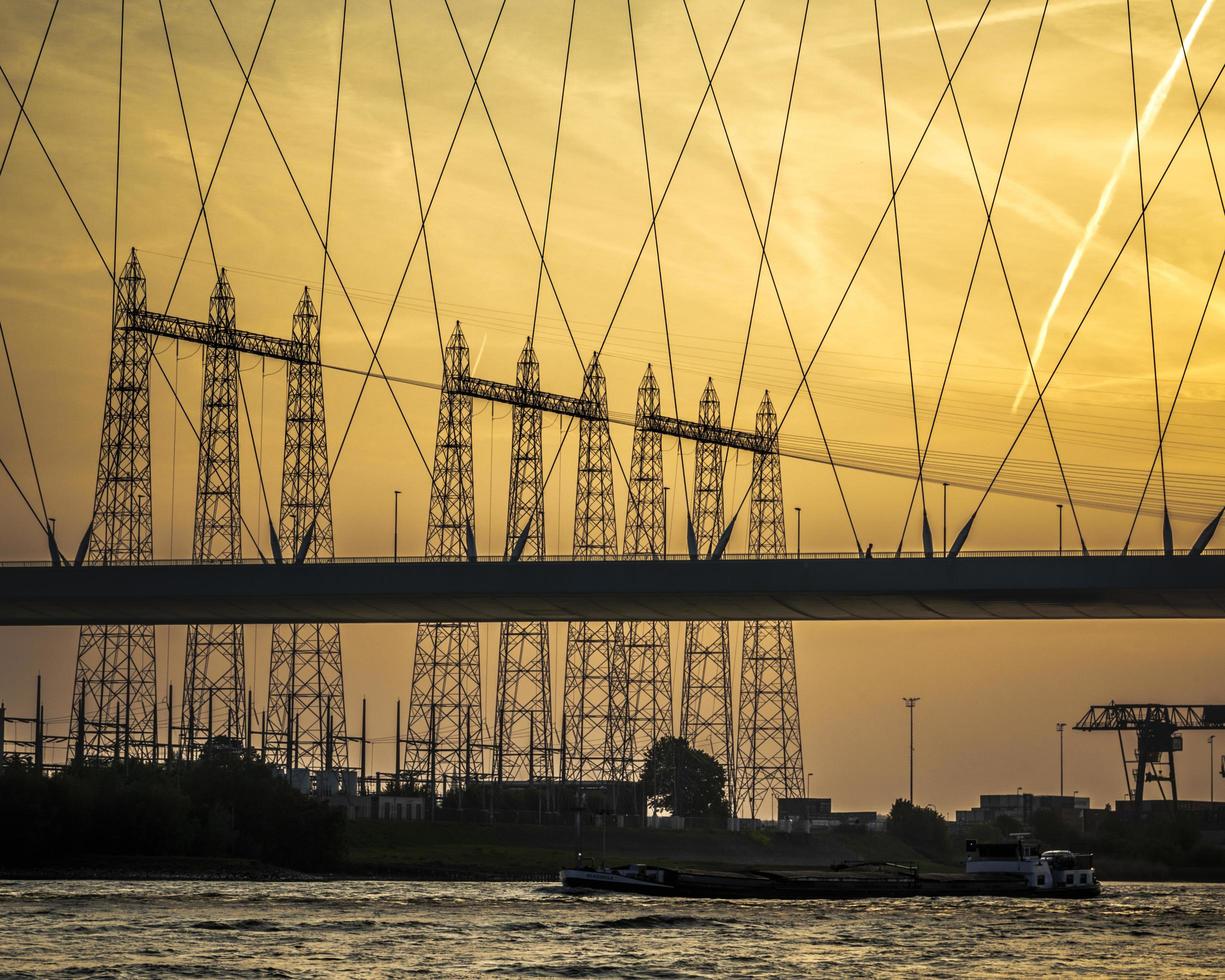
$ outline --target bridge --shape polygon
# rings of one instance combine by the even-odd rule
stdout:
[[[42,288],[0,291],[0,338],[16,412],[4,417],[5,521],[23,535],[0,556],[0,626],[79,625],[69,739],[78,758],[157,755],[159,720],[175,713],[154,625],[186,624],[178,715],[181,753],[191,759],[217,730],[249,739],[254,697],[243,625],[272,624],[261,752],[286,769],[347,766],[342,623],[415,622],[402,771],[469,770],[475,745],[486,775],[588,781],[632,778],[657,739],[677,732],[725,765],[731,800],[748,814],[803,790],[794,621],[1219,619],[1225,609],[1225,554],[1212,548],[1225,505],[1212,371],[1225,208],[1207,116],[1225,66],[1206,62],[1196,42],[1211,6],[1134,43],[1128,5],[1125,111],[1071,205],[1071,181],[1047,171],[1049,132],[1068,132],[1067,105],[1100,124],[1104,96],[1082,106],[1046,78],[1083,43],[1048,24],[1047,10],[998,11],[990,0],[949,20],[920,5],[865,19],[848,10],[739,6],[715,29],[680,0],[675,25],[631,1],[616,26],[542,12],[517,42],[532,67],[496,97],[487,63],[523,25],[438,6],[452,50],[414,20],[425,8],[347,11],[308,37],[271,2],[261,23],[229,23],[218,8],[160,11],[152,25],[89,13],[78,35],[115,41],[116,84],[90,90],[92,112],[115,110],[114,168],[91,161],[114,200],[105,235],[62,148],[76,107],[43,108],[40,71],[97,53],[62,48],[59,4],[0,39],[0,62],[14,120],[0,172],[18,159],[26,190],[51,193],[83,259],[41,258]],[[299,97],[256,69],[266,34],[335,42],[335,85],[322,126],[277,115]],[[252,187],[228,185],[248,209],[238,221],[212,195],[240,117],[269,142]],[[43,479],[67,425],[101,432],[92,499]],[[569,75],[591,69],[581,43],[624,31],[626,91],[597,98]],[[88,357],[105,393],[101,414],[62,422],[58,369]],[[395,483],[392,558],[338,549],[336,535],[384,510]],[[390,92],[374,92],[343,51],[354,31],[386,41]],[[46,269],[63,267],[111,295],[87,327]],[[272,179],[290,202],[273,249],[246,249]],[[234,82],[233,112],[201,109],[182,83],[207,69]],[[179,135],[191,172],[160,173],[141,140]],[[345,156],[353,85],[383,121]],[[23,256],[41,244],[46,203],[13,209]],[[905,83],[898,46],[922,39],[931,89]],[[333,204],[370,189],[372,159],[396,174],[333,229]],[[175,480],[180,425],[198,453],[193,487]],[[176,505],[193,515],[190,549],[165,544]],[[773,84],[732,86],[728,72],[781,65]],[[350,484],[354,445],[374,431],[381,449]],[[877,85],[880,99],[861,133],[846,118]],[[399,550],[401,489],[403,493],[417,557]],[[697,85],[661,87],[684,55]],[[125,64],[165,105],[125,91]],[[303,160],[330,145],[316,190]],[[571,370],[571,383],[542,383],[542,363]],[[179,361],[199,356],[199,387],[180,379]],[[966,77],[982,62],[1000,68],[996,86]],[[168,186],[187,194],[183,241]],[[482,649],[477,623],[498,623],[496,649]],[[47,318],[77,331],[42,346]],[[239,328],[238,291],[260,311]],[[225,265],[233,253],[276,269]],[[546,625],[568,623],[561,652]],[[258,400],[243,375],[261,364]]]
[[[182,562],[64,568],[47,566],[0,566],[0,625],[191,624],[205,619],[246,624],[304,623],[427,622],[442,619],[476,622],[610,620],[994,620],[1222,618],[1225,614],[1225,553],[1196,556],[964,555],[958,559],[825,557],[751,558],[728,556],[718,562],[683,558],[579,562],[567,557],[517,563],[495,560],[467,562],[349,558],[328,563],[277,565],[248,562],[220,567]]]

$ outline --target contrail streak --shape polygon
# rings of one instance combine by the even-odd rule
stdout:
[[[1125,139],[1115,168],[1102,191],[1097,205],[1067,266],[1042,322],[1032,356],[1035,374],[1039,359],[1048,336],[1050,325],[1078,268],[1089,245],[1098,232],[1101,221],[1112,202],[1118,183],[1129,166],[1137,147],[1137,138],[1133,133]],[[1213,5],[1214,0],[1205,1],[1168,69],[1153,91],[1139,120],[1139,138],[1143,138],[1155,120],[1166,100],[1175,77],[1183,67],[1185,56],[1189,51],[1202,24]],[[1014,399],[1012,410],[1015,414],[1033,379],[1027,369]]]

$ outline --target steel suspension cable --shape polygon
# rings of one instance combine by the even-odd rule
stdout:
[[[401,55],[393,0],[388,0],[389,13],[406,125],[410,161],[421,229],[420,234],[423,245],[440,358],[445,357],[444,342],[442,335],[441,321],[426,227],[426,212],[423,201],[407,95],[406,83]],[[394,309],[394,299],[391,308]]]
[[[1030,419],[1040,403],[1040,399],[1052,382],[1079,335],[1141,222],[1141,219],[1156,197],[1187,139],[1225,71],[1225,63],[1222,63],[1201,102],[1197,103],[1196,110],[1142,208],[1141,213],[1136,219],[1090,300],[1086,309],[1030,408],[974,510],[959,534],[948,556],[954,557],[968,537],[977,516],[1020,440]]]
[[[386,380],[379,355],[407,277],[419,243],[426,242],[426,224],[445,174],[475,90],[475,82],[470,88],[452,135],[429,200],[424,210],[420,224],[402,271],[377,340],[372,346],[358,317],[358,323],[364,338],[371,349],[371,357],[347,420],[329,475],[329,481],[336,468],[371,377],[380,376]],[[388,382],[388,389],[407,428],[419,458],[428,475],[432,478],[432,469],[425,457],[420,445],[395,397],[394,392]],[[506,5],[506,0],[502,0],[476,71],[478,77],[489,53]],[[442,338],[436,298],[434,302],[436,325],[441,354]],[[346,289],[346,298],[353,309],[353,305]],[[398,38],[396,42],[397,62],[399,58]],[[429,271],[433,291],[432,266]],[[427,243],[426,249],[427,265],[429,260]],[[340,276],[332,266],[339,282]]]
[[[739,184],[764,260],[797,366],[802,366],[802,358],[769,257],[761,227],[758,222],[721,105],[713,85],[713,76],[707,64],[687,0],[682,1],[698,55],[708,80],[710,94],[738,180]],[[861,544],[837,466],[830,451],[825,429],[805,372],[796,391],[797,396],[801,388],[807,392],[820,437],[831,460],[831,471],[857,550],[862,551]],[[749,498],[751,483],[733,514],[734,521]],[[781,431],[783,419],[779,419],[776,431]]]
[[[520,189],[482,89],[453,12],[450,0],[444,0],[450,21],[466,65],[472,77],[477,97],[484,112],[517,201],[540,261],[540,267],[549,284],[556,305],[581,368],[585,370],[586,364],[576,338],[571,327],[557,288],[547,264],[541,242],[537,236]]]
[[[820,338],[784,411],[779,417],[780,430],[804,387],[808,377],[852,289],[878,235],[888,216],[897,192],[895,191],[886,203],[863,250]],[[942,90],[940,96],[928,117],[912,152],[897,181],[897,190],[901,189],[951,86],[951,79]],[[953,69],[950,78],[955,78],[993,1],[985,0],[984,5]],[[767,256],[767,272],[771,269]]]
[[[667,196],[706,102],[712,91],[712,80],[721,65],[747,0],[740,1],[712,72],[708,73],[707,84],[694,112],[684,139],[660,196],[658,204],[653,208],[651,218],[605,331],[597,350],[602,353],[633,280],[636,271],[652,235],[658,215]]]
[[[14,140],[22,119],[22,113],[32,89],[58,8],[60,0],[55,0],[54,4],[41,40],[25,89],[19,101],[19,111],[15,119],[7,140],[3,156],[0,160],[0,177],[3,174]]]
[[[925,460],[931,442],[955,353],[988,233],[991,238],[1031,377],[1037,391],[1039,387],[1034,362],[1024,330],[1019,310],[993,220],[995,206],[1002,183],[1004,171],[1016,131],[1045,22],[1049,1],[1045,1],[1041,14],[992,196],[988,202],[956,92],[950,80],[950,95],[957,117],[977,190],[986,215],[983,231],[945,371],[923,454]],[[1062,458],[1045,403],[1043,398],[1040,405],[1066,499],[1069,505],[1083,553],[1086,548],[1076,503],[1072,495]],[[925,0],[933,35],[947,77],[949,70],[929,0]],[[911,508],[916,495],[912,491]]]
[[[168,313],[179,284],[200,224],[206,217],[204,205],[209,198],[223,160],[245,96],[250,87],[249,78],[255,68],[278,0],[271,0],[251,59],[244,73],[244,83],[230,117],[210,178],[202,196],[202,204],[196,215],[163,311]],[[217,263],[214,255],[213,265],[216,269]]]
[[[124,56],[126,0],[120,0],[117,105],[114,193],[114,201],[113,244],[111,266],[112,271],[113,307],[117,304],[118,297],[117,262],[121,164],[121,145],[122,125]]]
[[[217,259],[214,241],[208,216],[206,195],[200,180],[198,167],[169,31],[162,0],[158,0],[164,34],[183,125],[189,158],[191,162],[194,181],[200,204],[200,213],[205,229],[215,276],[219,282],[222,271]],[[261,498],[270,518],[272,511],[262,468],[262,456],[256,441],[241,370],[235,375],[249,436],[251,440]],[[165,372],[155,349],[152,355],[165,377]],[[176,353],[175,375],[177,380],[177,357]],[[172,382],[166,376],[167,384]],[[260,523],[257,516],[257,530]]]
[[[318,311],[318,324],[322,328],[324,316],[325,292],[329,255],[330,227],[332,212],[340,101],[341,97],[347,20],[347,0],[342,0],[341,22],[334,111],[333,128],[329,166],[326,204],[322,244],[323,254]]]
[[[530,337],[534,344],[545,268],[545,262],[552,209],[554,187],[559,153],[561,132],[568,78],[577,5],[577,0],[572,0],[558,109],[546,203],[545,215],[541,243],[541,253],[536,286]]]
[[[644,109],[632,11],[632,0],[626,0],[628,29],[643,152],[645,177],[648,194],[648,208],[652,216],[650,231],[654,244],[667,363],[675,417],[680,417],[678,394],[669,326],[661,253],[658,236],[658,227],[655,217],[657,213],[654,195]],[[682,487],[687,517],[692,528],[692,514],[684,458],[684,448],[682,440],[678,436],[677,443],[678,457],[680,461]],[[695,482],[697,477],[695,460]]]
[[[88,239],[101,265],[112,282],[113,288],[117,288],[117,279],[101,250],[96,239],[46,146],[24,107],[22,107],[21,114],[37,143]],[[200,436],[158,356],[154,353],[151,359],[169,388],[181,413],[186,420],[196,441],[199,442]],[[240,515],[244,528],[262,559],[264,556],[257,539]],[[13,97],[20,103],[6,71],[0,65],[0,74]]]
[[[1157,466],[1161,445],[1169,428],[1203,326],[1209,310],[1222,267],[1225,263],[1225,251],[1223,251],[1208,292],[1204,307],[1191,343],[1163,426],[1160,433],[1159,448],[1154,454],[1132,520],[1123,549],[1124,554],[1128,551],[1131,539],[1141,512],[1150,482]]]
[[[803,13],[779,144],[755,278],[755,282],[737,377],[731,416],[729,425],[735,428],[737,414],[747,362],[755,316],[761,289],[768,243],[781,175],[781,170],[789,128],[811,0],[805,0]],[[724,464],[724,478],[731,455],[727,454]],[[737,457],[740,450],[735,450]]]
[[[2,319],[0,319],[0,345],[2,345],[10,379],[12,386],[33,475],[35,482],[37,495],[42,514],[44,530],[49,532],[50,524],[40,479],[26,417],[14,369]]]
[[[1172,533],[1168,515],[1161,404],[1152,293],[1151,271],[1147,227],[1147,211],[1144,207],[1145,188],[1137,89],[1132,17],[1130,0],[1125,0],[1128,32],[1130,70],[1139,193],[1141,208],[1141,226],[1145,274],[1145,292],[1151,347],[1156,434],[1164,517],[1163,522],[1163,539],[1167,553],[1172,552]]]
[[[323,235],[305,199],[304,195],[265,111],[243,65],[214,0],[208,0],[237,66],[247,79],[251,95],[308,220],[318,240],[323,244]],[[333,273],[367,345],[373,353],[376,364],[381,368],[376,349],[367,332],[361,317],[331,254],[325,253],[326,260]],[[388,389],[422,463],[428,472],[430,468],[410,423],[393,389],[389,384]],[[343,438],[328,474],[329,485],[345,443]]]
[[[1193,72],[1190,65],[1184,36],[1174,0],[1170,0],[1173,18],[1191,91],[1195,104],[1199,105],[1199,98]],[[1199,121],[1206,151],[1223,215],[1225,215],[1225,196],[1222,192],[1222,188],[1210,142],[1203,117],[1199,116]]]
[[[918,472],[917,477],[919,488],[923,522],[923,541],[925,554],[931,555],[931,533],[926,509],[925,484],[923,477],[923,457],[920,440],[917,403],[909,325],[899,213],[893,158],[892,142],[878,4],[877,0],[873,0],[873,8],[887,154],[892,204],[901,303],[911,403],[915,449]],[[901,539],[896,553],[901,554]]]

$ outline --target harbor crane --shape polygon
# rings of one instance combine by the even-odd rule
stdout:
[[[1092,706],[1074,727],[1078,731],[1114,731],[1118,734],[1129,798],[1139,807],[1143,802],[1147,783],[1156,782],[1164,800],[1166,782],[1170,787],[1170,801],[1178,801],[1175,760],[1175,753],[1182,750],[1182,738],[1179,732],[1225,730],[1225,705],[1111,704]],[[1123,747],[1123,731],[1135,731],[1137,740],[1135,759],[1129,761]]]

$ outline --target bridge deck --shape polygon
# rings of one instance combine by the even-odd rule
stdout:
[[[798,558],[707,561],[579,561],[440,563],[353,560],[300,566],[164,564],[71,568],[0,566],[0,625],[143,624],[317,622],[367,622],[634,619],[959,620],[1042,619],[1225,618],[1225,554],[1190,556],[883,558]]]

